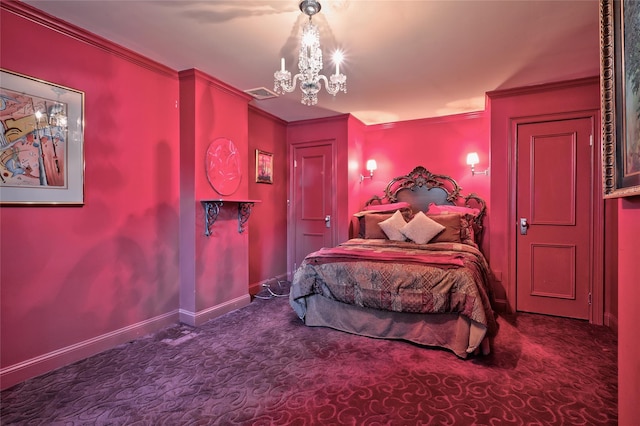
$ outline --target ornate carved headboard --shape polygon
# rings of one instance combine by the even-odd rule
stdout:
[[[428,208],[431,203],[438,205],[455,205],[478,209],[480,213],[473,218],[473,223],[478,239],[482,236],[483,220],[486,213],[486,201],[474,193],[465,196],[461,195],[461,188],[454,179],[446,175],[434,174],[421,166],[417,166],[409,174],[393,178],[385,188],[383,196],[375,196],[366,202],[366,206],[374,204],[383,204],[401,202],[406,202],[410,204],[414,213],[420,211],[427,212]]]

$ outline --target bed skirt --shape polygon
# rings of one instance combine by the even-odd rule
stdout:
[[[315,294],[306,297],[306,312],[304,316],[304,321],[307,326],[323,326],[350,333],[373,338],[404,340],[422,345],[449,349],[462,359],[479,350],[486,355],[489,351],[489,346],[486,327],[461,315],[453,313],[431,314],[406,313],[376,310],[346,304],[326,298],[320,295]]]

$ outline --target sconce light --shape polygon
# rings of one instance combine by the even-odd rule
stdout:
[[[374,171],[377,169],[377,165],[376,160],[371,159],[369,160],[368,160],[366,164],[366,168],[369,172],[369,176],[365,176],[361,174],[361,178],[360,183],[362,183],[365,178],[367,178],[371,179],[374,175]]]
[[[475,165],[479,163],[479,157],[477,153],[476,152],[472,152],[468,154],[466,159],[466,163],[471,166],[471,170],[472,176],[481,174],[485,175],[489,175],[489,169],[487,168],[486,170],[482,171],[475,171]]]

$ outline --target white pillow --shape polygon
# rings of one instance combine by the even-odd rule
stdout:
[[[400,231],[405,237],[419,244],[425,244],[444,230],[446,227],[428,217],[421,211],[416,214],[412,220],[401,228]]]
[[[406,241],[404,234],[399,230],[407,224],[402,214],[398,209],[391,217],[383,221],[378,223],[378,225],[383,231],[390,240],[399,241]]]

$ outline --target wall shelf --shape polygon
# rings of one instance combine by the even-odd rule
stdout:
[[[259,203],[261,200],[254,200],[232,199],[227,198],[223,199],[201,200],[204,210],[205,232],[205,236],[211,236],[211,227],[215,222],[224,203],[234,203],[238,205],[238,233],[243,233],[245,229],[245,225],[247,222],[251,213],[251,210],[255,203]]]

